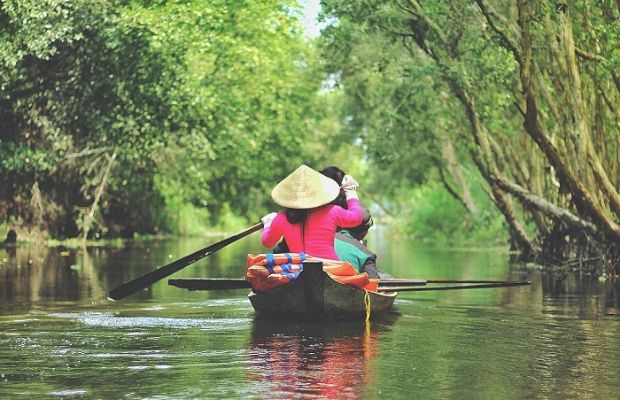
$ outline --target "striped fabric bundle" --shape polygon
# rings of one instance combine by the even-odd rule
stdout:
[[[305,255],[304,253],[290,253],[274,254],[269,253],[265,254],[253,255],[249,254],[247,260],[246,280],[248,280],[255,291],[260,292],[269,290],[286,284],[297,278],[302,271],[304,262],[323,262],[323,270],[335,280],[343,284],[352,285],[361,289],[375,291],[377,286],[378,280],[369,280],[367,273],[358,273],[349,263],[337,260],[330,260],[317,258]]]
[[[253,289],[258,292],[266,291],[285,284],[297,278],[303,269],[303,263],[307,258],[304,253],[288,253],[276,254],[269,253],[265,254],[253,255],[249,254],[247,260],[247,265],[246,278],[250,283]]]

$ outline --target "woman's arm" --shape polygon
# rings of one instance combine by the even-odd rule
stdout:
[[[337,225],[341,227],[348,228],[358,226],[362,221],[363,217],[363,213],[361,205],[357,198],[349,198],[347,201],[347,205],[348,209],[344,209],[338,206],[333,207],[334,213],[334,219]]]
[[[262,245],[269,248],[272,248],[276,245],[283,235],[284,231],[284,221],[286,221],[286,217],[284,212],[280,212],[273,220],[270,226],[266,227],[263,231],[261,238]]]

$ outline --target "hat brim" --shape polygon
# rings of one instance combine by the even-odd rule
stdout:
[[[309,167],[302,165],[287,177],[277,184],[272,191],[271,195],[274,201],[280,206],[293,209],[306,209],[315,208],[330,203],[338,196],[340,189],[337,183],[332,179],[325,176]]]

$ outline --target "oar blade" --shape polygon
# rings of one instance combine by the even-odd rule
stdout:
[[[120,300],[142,289],[143,289],[183,268],[196,262],[212,253],[211,251],[205,251],[205,248],[198,251],[143,275],[131,281],[125,283],[109,291],[107,298],[110,300],[115,301]]]
[[[188,266],[232,243],[248,235],[261,229],[264,225],[260,222],[242,231],[182,258],[143,275],[140,277],[125,283],[116,288],[110,290],[107,297],[109,300],[116,301],[124,298],[140,290],[145,288],[162,279]]]

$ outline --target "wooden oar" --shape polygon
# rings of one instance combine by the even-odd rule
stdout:
[[[491,284],[504,283],[507,281],[485,280],[469,280],[447,279],[407,279],[392,278],[380,280],[380,286],[423,286],[429,284],[446,284],[450,283],[473,284]]]
[[[378,282],[380,286],[405,286],[403,285],[412,286],[423,286],[427,284],[429,280],[419,279],[401,279],[392,278],[388,279],[382,279]]]
[[[430,286],[426,287],[418,287],[413,285],[405,286],[387,286],[389,287],[379,286],[378,291],[383,292],[417,291],[451,290],[466,289],[489,288],[494,288],[516,286],[530,285],[531,281],[499,281],[492,283],[486,283],[462,285],[448,286],[442,286],[434,287]]]
[[[412,280],[403,279],[397,280],[380,281],[378,290],[383,292],[398,291],[407,291],[422,290],[426,291],[433,290],[450,290],[459,289],[495,287],[518,286],[530,284],[532,282],[526,281],[463,281],[447,280],[441,283],[450,283],[454,282],[463,283],[477,283],[469,285],[457,286],[436,287],[420,288],[415,286],[423,286],[428,282],[434,282],[434,280]],[[181,279],[171,279],[168,281],[169,285],[190,290],[222,290],[252,288],[250,283],[242,278],[183,278]]]
[[[248,235],[261,229],[263,225],[261,221],[243,231],[222,240],[166,265],[143,275],[118,287],[111,290],[108,294],[108,299],[116,301],[126,297],[172,274],[197,261]]]

